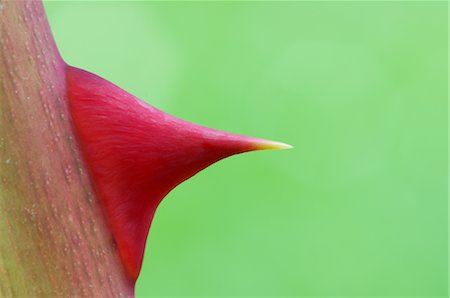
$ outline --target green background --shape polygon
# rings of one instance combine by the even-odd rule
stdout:
[[[357,2],[46,2],[45,7],[59,47],[66,62],[99,74],[153,105],[181,118],[218,129],[286,142],[295,146],[294,150],[258,152],[234,157],[210,167],[173,191],[159,207],[150,234],[141,275],[137,284],[137,297],[165,295],[248,296],[447,296],[447,110],[447,2]]]

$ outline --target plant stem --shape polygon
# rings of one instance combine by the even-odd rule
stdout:
[[[115,245],[87,173],[71,123],[67,102],[65,65],[58,52],[48,24],[42,3],[38,1],[12,1],[0,0],[0,297],[18,296],[22,297],[77,296],[102,297],[133,296],[134,285],[126,276]]]

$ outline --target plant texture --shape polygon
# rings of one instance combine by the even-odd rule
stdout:
[[[134,295],[134,285],[140,270],[147,236],[154,213],[160,201],[177,185],[213,163],[228,156],[253,150],[289,148],[285,144],[218,131],[183,121],[152,107],[107,81],[91,73],[67,65],[59,55],[48,25],[42,3],[35,1],[2,1],[0,3],[0,260],[0,296],[92,296],[109,297]]]

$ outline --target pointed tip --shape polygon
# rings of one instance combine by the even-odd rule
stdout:
[[[289,149],[293,148],[293,146],[285,143],[267,140],[261,139],[257,139],[259,140],[255,143],[256,147],[255,149],[258,150],[280,150]]]

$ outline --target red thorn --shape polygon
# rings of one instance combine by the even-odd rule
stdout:
[[[286,149],[289,145],[222,132],[197,125],[175,118],[145,103],[111,83],[91,73],[68,66],[67,71],[68,94],[73,123],[94,183],[125,267],[132,280],[136,280],[140,271],[147,236],[154,213],[162,198],[177,185],[213,163],[228,156],[248,151],[263,149]]]

